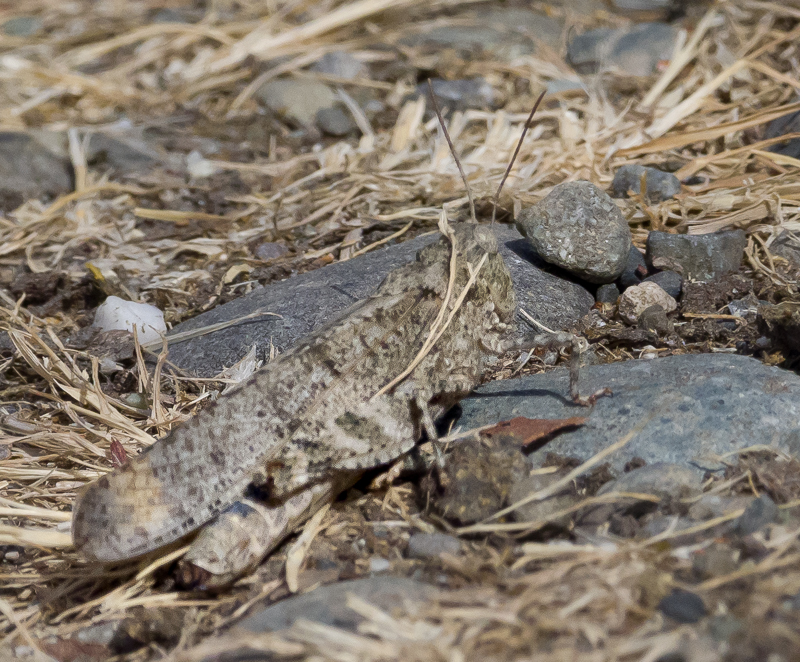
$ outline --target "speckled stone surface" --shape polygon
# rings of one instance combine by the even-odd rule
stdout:
[[[585,409],[569,401],[567,370],[487,384],[461,403],[462,413],[457,424],[465,429],[491,424],[518,416],[534,418],[564,418],[587,415],[589,421],[583,427],[560,434],[529,457],[535,465],[540,464],[549,452],[586,459],[621,439],[649,416],[646,426],[625,446],[607,459],[618,473],[632,457],[642,457],[647,463],[664,462],[694,467],[699,470],[722,470],[719,455],[761,443],[800,457],[800,378],[789,371],[767,366],[753,358],[723,354],[676,356],[650,360],[633,360],[581,369],[581,393],[591,393],[603,387],[611,387],[614,396],[601,398],[592,409]]]
[[[557,185],[543,200],[522,212],[518,223],[534,248],[543,259],[586,281],[593,283],[610,283],[623,273],[631,247],[631,234],[626,220],[617,206],[608,195],[589,182],[579,181]]]

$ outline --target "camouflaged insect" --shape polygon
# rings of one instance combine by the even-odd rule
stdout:
[[[472,224],[453,226],[454,244],[445,238],[419,251],[416,261],[392,271],[371,297],[354,305],[337,320],[321,328],[127,464],[88,486],[75,504],[72,528],[74,545],[86,558],[115,562],[147,553],[181,538],[226,511],[225,518],[236,514],[231,508],[253,483],[267,491],[272,503],[290,503],[315,485],[336,484],[335,477],[392,461],[410,449],[435,417],[451,407],[480,383],[486,365],[504,352],[516,306],[511,279],[490,229]],[[456,309],[451,323],[426,356],[399,386],[381,395],[380,390],[411,363],[424,344],[445,300],[449,280],[452,244],[456,252],[456,279],[446,313]],[[459,307],[455,302],[484,256],[488,257]]]

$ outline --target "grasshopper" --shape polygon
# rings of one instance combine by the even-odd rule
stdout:
[[[75,504],[72,529],[74,545],[86,557],[104,562],[119,561],[151,552],[204,527],[183,563],[184,580],[206,586],[221,585],[257,563],[292,529],[370,468],[393,461],[411,449],[424,431],[435,440],[434,420],[479,385],[488,365],[516,346],[509,338],[517,307],[511,277],[497,250],[497,241],[490,228],[467,223],[450,226],[443,212],[439,223],[442,239],[418,252],[416,261],[392,271],[372,296],[354,306],[266,366],[225,396],[125,465],[85,488]],[[548,347],[573,346],[570,391],[576,404],[589,405],[603,392],[584,398],[579,395],[577,379],[581,341],[570,333],[537,335],[528,345]],[[250,485],[270,495],[268,502],[243,500]],[[434,107],[454,156],[455,152],[434,98]],[[519,148],[541,97],[531,113],[514,156]],[[495,197],[495,205],[511,164]],[[474,219],[474,204],[467,184]]]

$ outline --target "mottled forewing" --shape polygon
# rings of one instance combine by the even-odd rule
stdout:
[[[323,405],[331,392],[346,394],[352,400],[365,371],[369,372],[396,344],[387,340],[392,334],[391,325],[413,317],[417,325],[416,310],[421,307],[426,318],[434,308],[429,297],[415,290],[369,299],[350,310],[342,319],[321,329],[295,348],[264,367],[238,389],[220,399],[126,465],[88,486],[74,505],[72,530],[74,544],[84,556],[103,561],[114,561],[140,555],[177,540],[213,518],[241,496],[257,470],[263,470],[304,422],[329,413]]]

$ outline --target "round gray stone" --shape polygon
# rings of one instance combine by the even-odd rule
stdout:
[[[628,191],[632,191],[637,194],[641,193],[641,180],[643,173],[646,178],[646,191],[645,198],[652,202],[658,202],[669,199],[681,191],[681,183],[673,174],[664,172],[655,168],[632,164],[619,167],[611,184],[614,194],[619,197],[628,197]]]
[[[631,233],[626,220],[619,209],[609,196],[588,181],[577,181],[558,185],[541,201],[521,213],[519,222],[533,247],[545,261],[560,267],[580,278],[593,283],[608,283],[614,281],[622,272],[628,259],[631,246]]]
[[[347,135],[356,129],[356,125],[351,115],[338,106],[319,109],[316,117],[316,124],[322,132],[330,136],[339,137]]]
[[[336,102],[336,95],[330,87],[319,82],[307,80],[283,79],[269,81],[260,87],[255,94],[257,99],[274,112],[297,124],[309,126],[315,121],[317,114],[320,110],[334,106]]]

